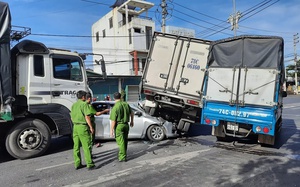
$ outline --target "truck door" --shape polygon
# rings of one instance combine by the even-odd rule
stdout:
[[[87,90],[86,84],[86,79],[83,66],[82,61],[78,56],[60,55],[51,55],[50,61],[52,61],[52,72],[51,87],[51,91],[52,103],[58,103],[63,105],[70,109],[73,103],[77,101],[76,93],[80,90]]]
[[[272,106],[275,104],[274,101],[276,85],[277,76],[278,72],[274,69],[268,69],[248,68],[241,68],[241,73],[239,97],[240,102],[244,105],[249,104],[253,105],[268,106]]]
[[[173,79],[175,71],[178,64],[178,58],[180,54],[182,46],[182,42],[173,37],[163,37],[158,35],[154,41],[153,39],[154,44],[151,46],[149,59],[148,60],[147,68],[145,72],[145,87],[149,87],[160,90],[169,90],[174,91],[172,84]]]
[[[228,105],[236,106],[235,111],[225,115],[232,115],[238,117],[246,116],[239,112],[241,107],[247,105],[273,106],[274,104],[273,100],[275,96],[276,78],[278,74],[276,70],[268,69],[249,68],[243,67],[225,68],[213,67],[208,69],[209,73],[207,91],[207,100],[222,102],[228,103]]]
[[[28,100],[28,106],[34,105],[51,103],[50,88],[50,80],[51,78],[48,72],[49,70],[49,65],[47,55],[23,55],[18,56],[17,60],[17,64],[16,73],[18,76],[17,86],[18,94],[27,96]]]
[[[205,69],[207,64],[207,60],[209,44],[198,40],[190,39],[183,41],[183,46],[181,51],[181,55],[179,55],[178,60],[179,65],[177,69],[176,67],[174,78],[174,84],[172,81],[172,86],[173,90],[177,93],[181,93],[185,95],[196,96],[194,97],[199,97],[202,90],[203,83],[205,72],[201,69]]]
[[[239,68],[228,68],[212,67],[208,69],[209,74],[208,75],[207,91],[206,98],[208,100],[216,101],[225,102],[231,105],[236,103],[237,92]]]
[[[207,63],[207,59],[209,43],[201,40],[172,35],[161,35],[157,33],[150,50],[149,57],[144,76],[144,87],[155,89],[169,93],[174,94],[182,93],[188,95],[199,97],[202,86],[204,76],[204,72],[200,70],[205,68]]]

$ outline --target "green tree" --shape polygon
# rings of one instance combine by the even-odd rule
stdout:
[[[286,73],[287,75],[285,76],[294,77],[295,75],[295,69],[296,69],[294,64],[286,66]],[[297,73],[297,77],[299,77],[300,75],[300,60],[298,60],[296,64],[297,70],[298,70]]]

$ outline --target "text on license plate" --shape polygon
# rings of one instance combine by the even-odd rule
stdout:
[[[227,124],[227,130],[238,131],[238,125],[236,124]]]

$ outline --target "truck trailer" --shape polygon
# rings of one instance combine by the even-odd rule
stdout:
[[[211,41],[157,32],[154,33],[144,70],[141,83],[141,92],[145,94],[146,98],[145,103],[145,108],[150,115],[161,117],[173,123],[175,128],[179,132],[187,132],[191,123],[200,122],[200,118],[202,105],[202,95],[203,83],[205,76],[205,69],[207,65],[207,59],[210,42]]]
[[[0,1],[0,22],[1,26],[0,35],[0,116],[0,129],[1,146],[5,147],[9,154],[14,157],[20,159],[25,159],[42,155],[50,145],[51,137],[72,134],[72,122],[70,118],[70,109],[73,103],[77,101],[76,95],[77,91],[81,90],[90,91],[87,82],[86,72],[83,60],[79,54],[71,51],[58,49],[52,49],[39,42],[28,40],[23,40],[10,49],[11,18],[8,4]]]
[[[226,140],[231,137],[241,138],[258,137],[258,142],[262,144],[274,145],[276,134],[282,125],[282,119],[283,97],[287,97],[283,87],[285,81],[284,58],[284,43],[282,37],[270,36],[240,36],[235,37],[219,40],[212,43],[209,51],[208,62],[203,90],[203,106],[201,120],[201,124],[212,126],[212,135],[216,136],[218,140]]]

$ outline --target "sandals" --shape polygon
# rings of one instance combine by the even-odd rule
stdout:
[[[101,143],[98,143],[94,146],[96,147],[99,148],[97,147],[102,147]]]

